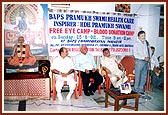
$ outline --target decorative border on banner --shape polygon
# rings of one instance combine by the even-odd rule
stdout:
[[[75,10],[61,9],[54,9],[48,8],[48,11],[52,13],[52,12],[65,13],[86,13],[99,14],[103,14],[112,15],[125,16],[135,17],[139,15],[135,14],[125,13],[123,13],[108,12],[103,12],[89,11],[85,11]]]

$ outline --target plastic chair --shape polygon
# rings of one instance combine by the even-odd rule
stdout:
[[[127,82],[129,82],[130,84],[131,80],[135,80],[135,76],[134,71],[135,60],[133,56],[127,56],[123,57],[123,59],[121,61],[121,63],[125,69],[125,73],[128,78]]]
[[[120,64],[121,63],[124,68],[125,74],[126,72],[126,76],[128,77],[127,83],[129,83],[133,80],[135,80],[134,69],[135,61],[134,57],[130,56],[126,56],[121,60]],[[111,85],[111,83],[110,79],[108,75],[108,72],[106,71],[105,79],[106,87],[107,88],[109,89]],[[120,79],[118,76],[118,81]]]
[[[56,100],[56,96],[57,94],[56,89],[56,85],[55,87],[56,83],[56,77],[53,75],[56,74],[52,72],[52,82],[53,96],[53,100]],[[77,91],[78,88],[76,83],[76,86],[74,90],[74,98],[77,99],[78,99],[78,89]],[[74,73],[74,78],[77,83],[77,75],[75,71]],[[65,80],[64,82],[64,86],[67,86],[67,82]]]
[[[126,75],[128,78],[127,82],[130,83],[131,83],[132,80],[135,81],[134,67],[135,65],[135,58],[132,56],[126,56],[121,60],[121,64],[124,66],[126,73]],[[147,76],[146,83],[145,88],[146,86],[145,90],[146,88],[149,92],[151,89],[151,84],[150,86],[151,82],[151,78],[148,74]]]

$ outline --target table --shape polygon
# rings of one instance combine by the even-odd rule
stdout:
[[[132,92],[129,94],[122,94],[116,95],[118,94],[114,93],[114,91],[110,89],[106,89],[105,98],[105,106],[107,109],[108,105],[114,106],[114,111],[118,111],[122,108],[132,109],[133,110],[138,111],[139,98],[140,96],[138,93]],[[135,106],[131,106],[127,105],[127,99],[131,99],[134,98],[135,100]],[[113,99],[114,97],[114,101],[116,102],[113,103],[109,101],[109,97],[110,95]],[[122,100],[122,102],[120,105],[119,100]]]
[[[19,71],[18,70],[16,71],[13,69],[16,69],[15,67],[9,66],[7,60],[5,60],[4,67],[4,79],[3,83],[4,89],[3,96],[4,94],[4,100],[19,100],[38,99],[50,99],[50,78],[49,74],[50,70],[50,61],[48,60],[36,60],[36,65],[30,67],[30,68],[27,66],[22,66],[22,68],[18,67]],[[11,72],[9,73],[8,74],[7,69],[11,69],[15,72]],[[36,71],[28,71],[31,69],[36,69]],[[36,68],[33,67],[35,66]]]

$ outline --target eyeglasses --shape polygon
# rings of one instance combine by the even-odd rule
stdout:
[[[68,53],[68,51],[63,52],[66,53]]]

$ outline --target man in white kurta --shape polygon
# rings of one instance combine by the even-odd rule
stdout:
[[[63,100],[61,93],[61,90],[64,84],[64,81],[67,81],[67,83],[69,86],[69,92],[66,98],[68,100],[70,99],[71,95],[72,95],[76,85],[76,83],[74,79],[74,66],[73,62],[69,56],[68,58],[68,50],[64,47],[62,47],[59,52],[60,54],[60,56],[59,56],[53,60],[53,64],[52,62],[51,67],[52,72],[56,73],[54,74],[56,78],[56,86],[57,96],[59,100]]]
[[[103,55],[100,61],[101,61],[101,64],[104,70],[105,69],[109,74],[110,80],[115,88],[119,88],[119,86],[123,83],[125,83],[128,79],[125,75],[123,71],[119,69],[119,65],[117,64],[120,64],[117,60],[115,56],[111,56],[110,53],[110,51],[106,48],[104,49],[103,50]],[[118,79],[119,77],[119,81]]]

